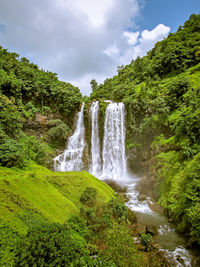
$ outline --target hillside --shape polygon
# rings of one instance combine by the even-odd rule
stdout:
[[[114,192],[104,183],[86,172],[80,172],[54,173],[41,166],[34,165],[24,170],[3,168],[0,168],[1,200],[1,206],[0,210],[1,218],[1,222],[9,225],[18,231],[24,233],[26,232],[27,227],[22,218],[30,211],[40,214],[52,222],[63,223],[73,215],[78,215],[81,206],[80,197],[86,188],[87,187],[94,187],[97,191],[97,199],[98,203],[106,203],[114,196]]]
[[[144,177],[138,186],[139,191],[151,197],[164,208],[169,220],[177,225],[178,231],[186,235],[188,243],[191,247],[200,245],[200,112],[200,15],[193,14],[179,29],[157,44],[144,57],[135,59],[128,65],[118,67],[118,75],[105,80],[103,84],[98,85],[95,80],[91,80],[92,90],[90,97],[82,97],[79,89],[70,84],[58,80],[57,74],[41,69],[27,59],[0,47],[0,222],[0,266],[100,266],[104,267],[125,266],[169,266],[162,254],[153,243],[145,228],[142,234],[138,232],[135,214],[124,205],[124,192],[119,196],[107,185],[85,171],[77,172],[53,172],[53,158],[63,152],[68,138],[74,131],[77,114],[84,100],[85,104],[83,111],[85,128],[83,162],[86,170],[89,169],[91,149],[91,124],[90,109],[92,101],[97,100],[100,108],[97,113],[99,133],[99,145],[101,151],[103,146],[105,116],[107,104],[106,99],[124,103],[126,119],[126,147],[125,164],[127,155],[128,169]],[[135,245],[134,236],[139,238],[139,245]]]
[[[56,150],[64,147],[68,136],[73,128],[73,119],[82,100],[82,96],[79,89],[66,82],[58,81],[57,74],[47,71],[41,70],[37,65],[30,63],[28,59],[24,58],[20,58],[18,54],[9,52],[0,46],[0,164],[3,166],[22,166],[27,165],[28,161],[32,160],[39,164],[41,164],[50,168],[52,165],[52,159],[56,152]]]
[[[116,101],[122,101],[126,106],[127,115],[126,124],[127,131],[126,142],[126,147],[129,167],[135,172],[141,174],[145,177],[140,187],[141,192],[152,195],[166,210],[166,212],[177,225],[179,230],[185,233],[191,241],[200,243],[200,233],[199,224],[200,218],[199,201],[200,197],[199,192],[199,183],[200,167],[199,163],[200,143],[200,35],[200,15],[193,14],[175,33],[171,33],[167,38],[162,41],[157,43],[152,50],[148,52],[146,56],[132,61],[130,65],[118,67],[118,74],[110,79],[105,80],[104,84],[93,86],[93,91],[89,99],[110,99]]]
[[[143,246],[140,244],[140,251],[134,243],[133,236],[137,234],[135,230],[136,219],[134,213],[127,209],[120,197],[117,197],[113,190],[107,185],[85,171],[79,172],[52,172],[44,167],[33,164],[24,169],[0,167],[0,198],[1,202],[0,211],[0,233],[1,237],[0,244],[0,262],[1,266],[22,266],[26,265],[45,266],[56,266],[60,265],[69,266],[101,266],[105,267],[126,266],[146,266],[151,263],[155,266],[161,264],[168,267],[168,263],[162,253],[152,247],[153,252],[148,252],[149,242],[144,240]]]

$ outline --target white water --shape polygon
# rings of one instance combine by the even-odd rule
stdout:
[[[139,224],[153,224],[157,226],[158,230],[157,240],[161,245],[162,249],[171,260],[171,266],[192,266],[191,262],[193,257],[191,253],[184,247],[186,241],[176,231],[174,226],[170,224],[165,216],[152,211],[149,206],[150,198],[144,201],[139,201],[138,196],[139,194],[135,188],[137,183],[140,178],[131,176],[131,180],[127,172],[127,167],[125,149],[125,112],[123,103],[111,103],[107,105],[104,127],[104,135],[102,156],[100,150],[100,144],[98,124],[98,119],[99,103],[97,101],[92,103],[90,110],[90,115],[92,128],[91,139],[91,152],[90,173],[101,179],[110,179],[114,180],[123,186],[123,185],[127,186],[129,200],[126,205],[131,209],[136,212]],[[65,151],[54,159],[55,171],[79,171],[83,169],[83,161],[82,161],[84,146],[84,127],[83,112],[84,104],[83,104],[79,113],[75,131],[73,135],[69,139],[67,147]],[[180,263],[180,258],[184,263]]]
[[[192,260],[194,259],[193,255],[190,251],[185,248],[185,240],[176,230],[175,226],[169,222],[166,216],[158,213],[151,210],[150,205],[152,205],[151,199],[148,196],[147,199],[143,201],[138,201],[138,196],[139,194],[135,188],[140,178],[133,175],[131,180],[127,181],[120,181],[120,184],[127,187],[127,196],[130,200],[125,204],[136,213],[137,221],[139,225],[148,225],[148,224],[156,226],[158,230],[158,234],[156,237],[157,242],[162,246],[160,250],[164,252],[170,262],[170,266],[175,267],[182,267],[180,266],[188,267],[192,267]],[[180,259],[183,263],[183,264],[179,261]]]
[[[90,112],[91,124],[92,128],[91,137],[91,159],[90,168],[89,172],[93,175],[97,177],[99,177],[101,173],[101,162],[100,145],[99,132],[98,119],[99,107],[99,103],[98,101],[91,103]]]
[[[81,110],[78,114],[78,119],[76,124],[76,128],[73,135],[69,138],[67,147],[65,151],[61,154],[54,158],[54,167],[56,171],[78,171],[82,170],[83,166],[83,162],[82,159],[84,147],[85,146],[84,141],[84,119],[83,114],[84,108],[84,104],[83,102],[81,109]]]
[[[106,112],[104,128],[104,136],[103,147],[102,158],[103,160],[102,173],[101,177],[104,179],[108,179],[121,180],[127,176],[127,168],[125,150],[125,112],[123,103],[109,103],[106,109]]]

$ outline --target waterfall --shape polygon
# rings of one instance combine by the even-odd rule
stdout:
[[[125,150],[125,109],[123,103],[114,103],[110,101],[106,109],[104,128],[103,149],[101,154],[100,146],[99,129],[98,122],[99,102],[97,101],[92,103],[90,107],[91,129],[91,157],[90,161],[89,172],[98,178],[119,180],[127,177],[127,168]],[[84,104],[83,104],[79,113],[74,134],[69,138],[67,147],[65,151],[54,159],[54,167],[56,171],[79,171],[83,169],[83,151],[85,146],[84,139],[84,125],[83,114]]]
[[[90,110],[91,126],[91,159],[90,168],[89,172],[95,176],[99,177],[101,170],[101,165],[100,146],[99,132],[98,119],[99,107],[99,103],[98,101],[91,103]]]
[[[127,175],[127,168],[125,150],[125,112],[123,103],[110,103],[107,107],[106,112],[104,128],[104,133],[103,150],[102,155],[103,161],[102,174],[102,178],[108,178],[118,180],[125,178]]]
[[[61,154],[54,158],[54,167],[56,171],[78,171],[82,170],[83,166],[82,157],[85,144],[84,141],[84,121],[83,114],[84,108],[84,104],[83,102],[81,109],[82,110],[78,113],[78,117],[74,134],[69,138],[67,147],[65,151]]]

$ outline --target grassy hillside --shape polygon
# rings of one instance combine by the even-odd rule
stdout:
[[[136,218],[134,213],[127,209],[120,197],[117,197],[113,190],[107,185],[85,171],[81,172],[52,172],[44,167],[33,164],[23,169],[0,167],[0,199],[1,203],[0,210],[0,266],[70,266],[113,267],[118,266],[122,267],[127,266],[169,266],[165,259],[155,247],[151,245],[151,237],[147,243],[143,241],[150,237],[144,234],[138,249],[134,242]]]
[[[52,222],[64,223],[73,215],[78,215],[80,209],[82,205],[80,201],[80,197],[86,188],[87,187],[94,187],[97,191],[97,202],[100,204],[107,202],[115,195],[111,188],[85,171],[81,172],[74,172],[60,173],[52,172],[41,166],[33,165],[25,170],[12,169],[1,167],[0,170],[0,198],[1,202],[0,213],[0,220],[1,224],[7,224],[14,228],[20,232],[26,232],[27,226],[23,220],[23,216],[26,215],[29,211],[41,214],[43,216]]]

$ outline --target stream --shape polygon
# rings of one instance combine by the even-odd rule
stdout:
[[[151,199],[147,197],[144,201],[139,201],[138,198],[139,193],[136,189],[136,185],[140,180],[140,178],[134,175],[130,175],[127,168],[127,162],[125,148],[126,127],[125,126],[125,107],[123,103],[115,103],[109,100],[108,100],[105,114],[104,129],[104,133],[102,145],[102,150],[100,145],[99,128],[98,119],[99,121],[99,101],[92,102],[89,112],[91,121],[91,147],[89,163],[89,172],[101,180],[110,179],[123,186],[126,186],[129,200],[126,204],[129,208],[135,212],[137,217],[138,225],[153,225],[157,227],[158,233],[156,236],[156,242],[160,244],[160,248],[165,254],[170,262],[171,266],[185,266],[198,267],[199,265],[195,261],[199,256],[197,252],[186,249],[186,241],[184,237],[177,232],[175,226],[169,222],[166,216],[152,210],[151,208],[155,203],[151,202]],[[80,171],[84,169],[83,158],[83,153],[86,148],[85,137],[84,114],[84,103],[83,103],[80,110],[77,115],[77,120],[75,129],[73,134],[68,140],[65,151],[61,154],[54,158],[54,169],[57,171]]]
[[[140,180],[138,176],[131,175],[129,178],[118,181],[121,186],[125,186],[127,189],[127,196],[129,200],[126,204],[131,210],[135,212],[137,219],[138,224],[147,225],[154,225],[157,227],[158,233],[155,238],[156,243],[160,244],[160,248],[165,254],[172,267],[173,266],[184,266],[191,267],[199,265],[194,261],[198,255],[198,251],[193,251],[186,248],[186,240],[183,235],[178,233],[174,224],[169,222],[167,216],[154,211],[149,207],[154,204],[148,196],[144,201],[138,201],[139,192],[135,189],[137,184]]]

